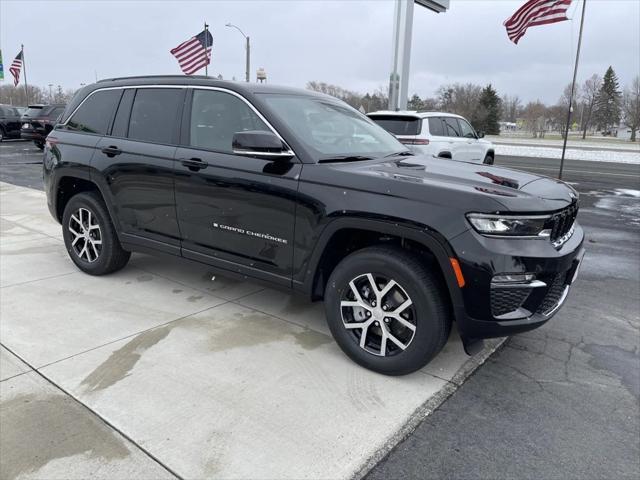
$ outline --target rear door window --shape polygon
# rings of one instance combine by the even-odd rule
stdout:
[[[377,115],[369,118],[389,132],[395,135],[406,136],[411,136],[418,135],[421,130],[422,120],[419,118],[390,115],[388,116]]]
[[[128,133],[128,139],[165,144],[177,144],[177,122],[184,90],[176,88],[146,88],[137,90],[131,112]]]
[[[88,133],[102,135],[106,134],[120,97],[123,92],[120,90],[102,90],[94,93],[85,100],[67,122],[67,129]],[[47,114],[53,122],[63,113],[65,107],[55,107]]]
[[[449,137],[462,137],[459,125],[456,118],[452,117],[442,117],[445,127],[445,135]]]
[[[429,117],[428,121],[429,125],[429,129],[430,135],[435,136],[445,136],[445,132],[442,120],[440,117]]]

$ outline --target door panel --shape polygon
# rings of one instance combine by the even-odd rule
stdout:
[[[176,164],[176,200],[180,228],[183,239],[182,245],[184,257],[202,260],[202,255],[214,257],[231,263],[228,268],[233,268],[233,263],[264,270],[280,277],[284,284],[290,280],[293,245],[295,208],[297,195],[298,178],[301,171],[301,164],[288,162],[274,162],[188,148],[179,148],[176,153],[176,159],[187,159],[198,158],[209,165],[196,171],[178,160]]]
[[[303,166],[294,159],[271,161],[235,155],[231,146],[234,132],[249,130],[269,130],[268,126],[243,99],[224,91],[195,89],[183,119],[183,142],[190,145],[178,148],[176,156],[175,194],[184,256],[287,285],[291,283],[291,269],[293,253],[294,223],[299,175]]]
[[[469,123],[462,119],[457,118],[461,133],[465,141],[464,147],[464,157],[467,161],[478,162],[484,160],[481,158],[482,148],[477,138],[476,133]]]
[[[466,161],[468,158],[465,152],[466,139],[462,138],[459,126],[456,117],[442,117],[443,122],[445,129],[446,140],[449,143],[452,156],[452,159],[460,161]]]
[[[139,142],[120,138],[104,137],[98,142],[92,165],[105,180],[113,201],[122,232],[179,246],[179,235],[173,190],[174,186],[174,158],[176,147]],[[110,147],[114,147],[122,152],[114,155]]]
[[[179,133],[179,123],[186,89],[176,88],[141,88],[134,91],[129,89],[124,92],[114,119],[111,136],[105,136],[98,142],[92,165],[100,173],[112,198],[122,233],[129,236],[125,241],[139,243],[151,241],[152,247],[179,253],[180,237],[176,213],[174,190],[174,161]]]

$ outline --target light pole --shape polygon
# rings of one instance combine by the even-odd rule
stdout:
[[[230,23],[225,24],[227,25],[225,26],[230,27],[237,29],[243,36],[246,40],[246,82],[250,82],[250,38],[246,35],[244,33],[239,27]]]
[[[53,103],[52,88],[53,84],[49,83],[51,84],[48,84],[49,88],[49,103]]]

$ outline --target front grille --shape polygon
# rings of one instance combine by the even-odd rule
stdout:
[[[559,247],[563,244],[570,238],[574,222],[577,216],[579,207],[577,202],[573,202],[570,206],[555,214],[550,218],[551,232],[550,239],[555,247]]]
[[[496,317],[515,311],[522,305],[531,293],[531,289],[527,287],[523,288],[506,288],[492,287],[491,292],[491,307],[493,316]]]
[[[552,311],[559,303],[566,287],[566,282],[567,272],[563,272],[556,275],[551,283],[543,300],[538,307],[537,312],[545,315]]]

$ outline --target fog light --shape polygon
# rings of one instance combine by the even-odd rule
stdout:
[[[493,283],[526,283],[530,282],[535,279],[535,274],[526,273],[524,274],[505,274],[495,275],[492,280]]]

